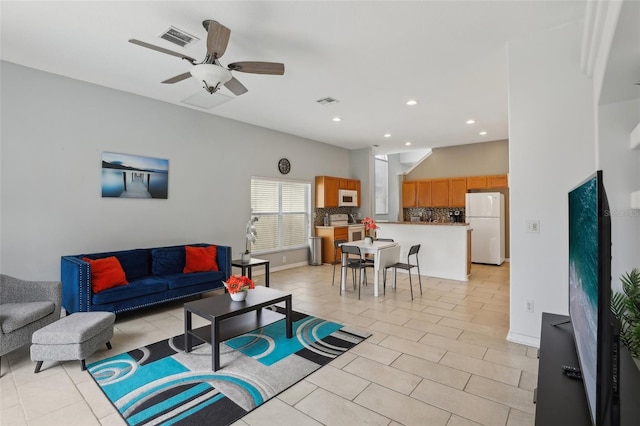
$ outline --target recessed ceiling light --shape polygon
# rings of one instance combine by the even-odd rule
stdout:
[[[384,136],[386,138],[390,138],[391,136],[391,134],[389,133],[385,133]]]
[[[478,135],[483,135],[481,136],[487,135],[487,131],[482,131],[478,133],[480,134]]]
[[[470,119],[466,121],[466,124],[474,124],[475,122],[475,120],[471,119]]]
[[[338,122],[342,121],[341,117],[334,117],[332,120],[332,121],[337,122]]]
[[[418,102],[418,101],[414,99],[411,99],[406,102],[407,105],[412,106],[416,105]]]
[[[412,143],[410,141],[406,141],[408,142],[405,142],[405,146],[410,146]]]

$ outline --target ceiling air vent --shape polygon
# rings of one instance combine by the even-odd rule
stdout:
[[[198,38],[189,34],[175,27],[171,26],[168,29],[158,36],[161,38],[177,45],[181,47],[186,47],[200,40]]]
[[[316,102],[322,105],[326,105],[338,103],[340,102],[336,99],[331,97],[327,97],[319,99]]]

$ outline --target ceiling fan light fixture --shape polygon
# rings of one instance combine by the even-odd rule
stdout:
[[[190,71],[191,74],[196,80],[205,84],[205,89],[210,93],[216,92],[219,88],[230,80],[231,80],[232,76],[230,71],[216,64],[199,64],[192,67]]]

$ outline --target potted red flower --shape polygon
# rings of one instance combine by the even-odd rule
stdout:
[[[364,224],[365,228],[365,232],[367,235],[364,240],[368,243],[372,243],[373,241],[373,233],[372,231],[379,228],[376,223],[374,219],[370,217],[366,217],[362,219],[362,223]]]
[[[255,284],[253,280],[245,276],[237,276],[233,275],[223,284],[228,291],[233,301],[241,301],[245,300],[249,290],[255,288]]]

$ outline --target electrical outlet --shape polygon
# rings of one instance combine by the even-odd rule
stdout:
[[[532,300],[527,300],[525,304],[525,308],[526,312],[533,313],[534,311],[534,301]]]
[[[540,232],[540,221],[538,220],[527,220],[526,223],[526,232],[529,233],[539,234]]]
[[[287,259],[287,257],[285,256],[282,257],[282,262],[283,264],[286,263]]]

